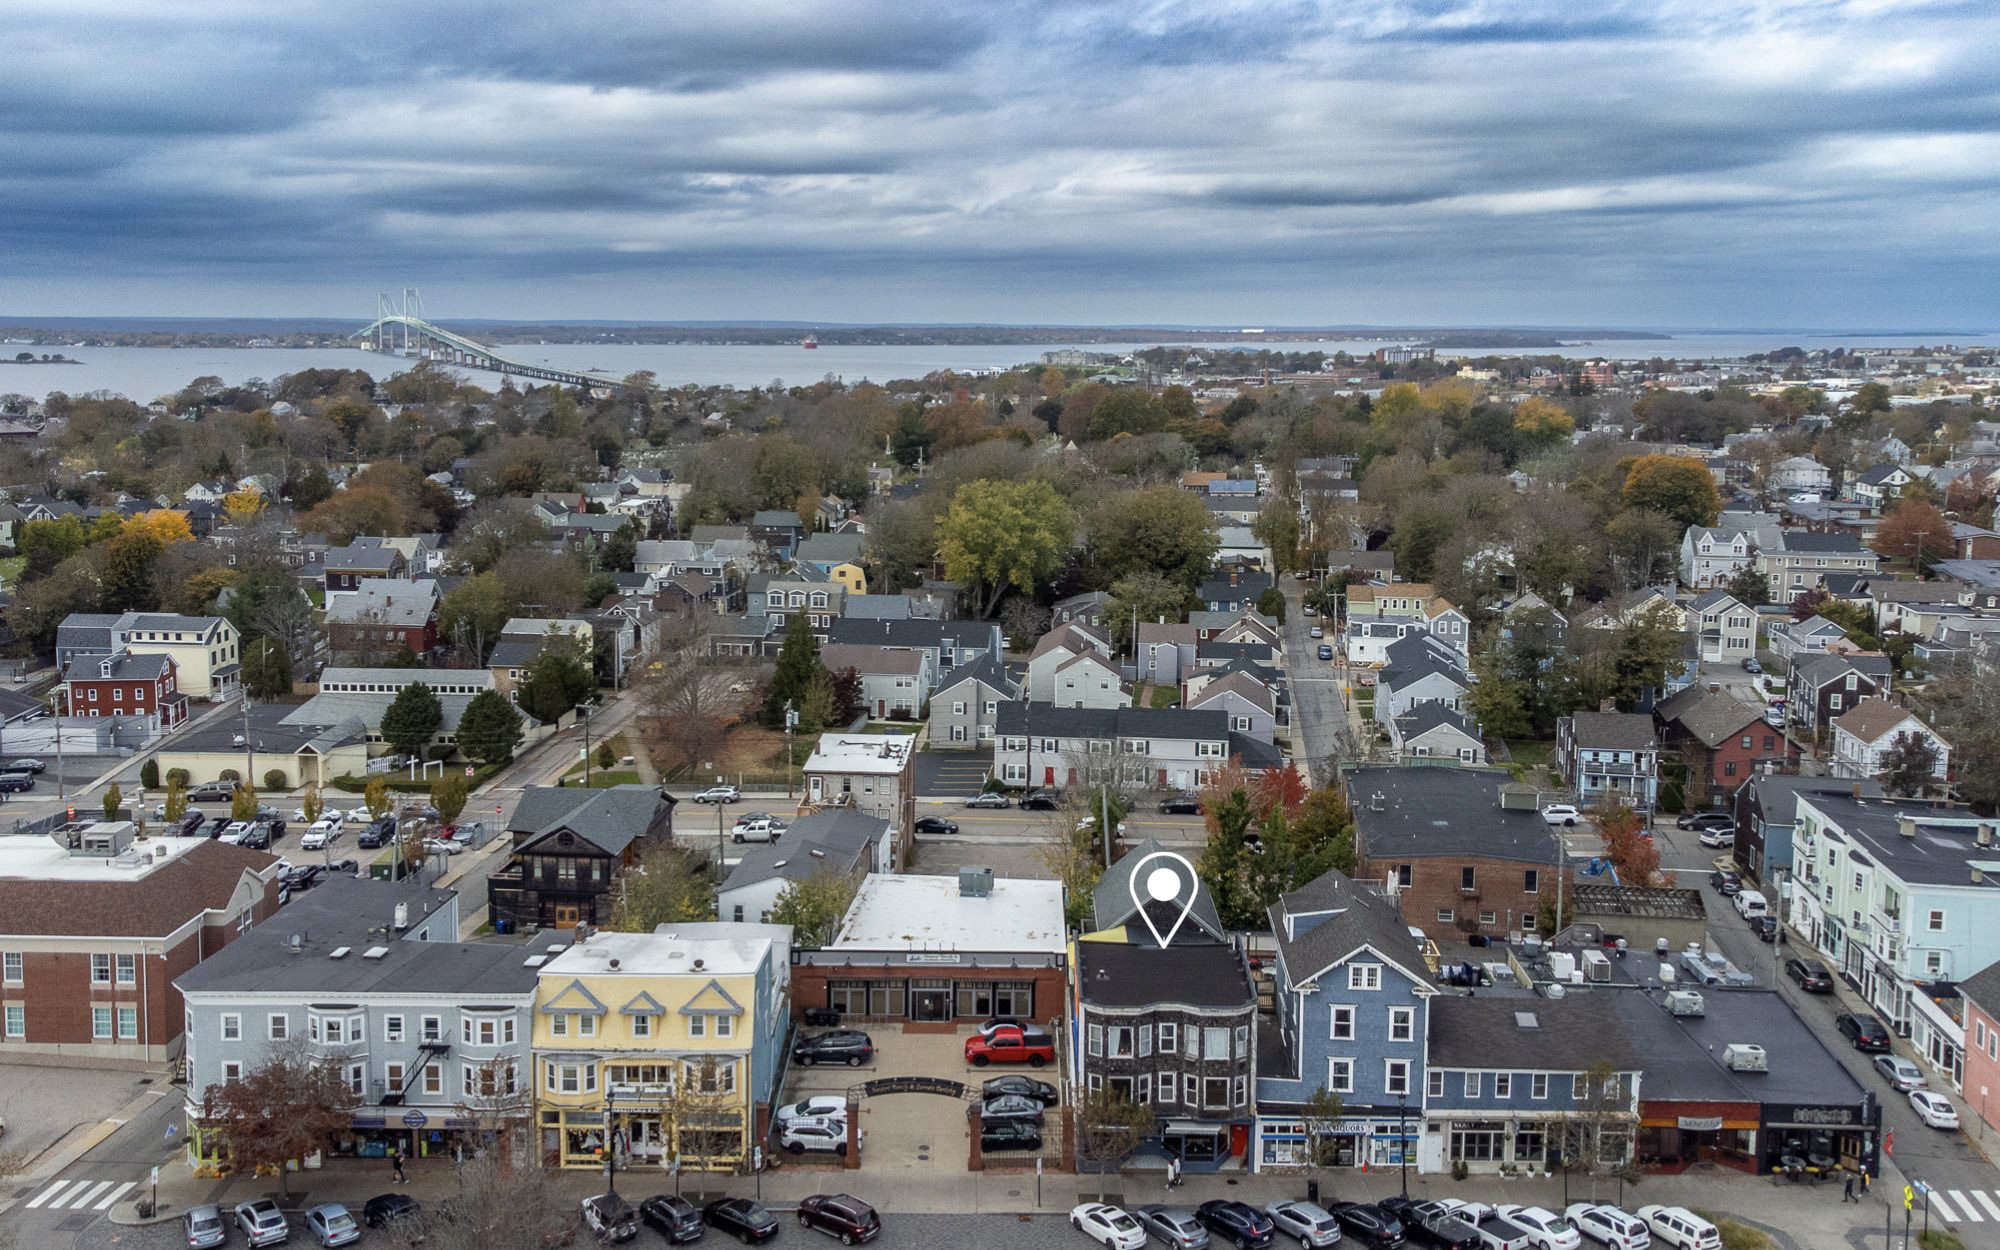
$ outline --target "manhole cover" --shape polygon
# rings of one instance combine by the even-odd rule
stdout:
[[[1005,1191],[1008,1197],[1017,1197],[1021,1196],[1022,1191],[1017,1189]]]

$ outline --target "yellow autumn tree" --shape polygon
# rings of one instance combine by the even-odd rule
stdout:
[[[120,530],[121,535],[143,534],[155,538],[164,546],[179,542],[192,541],[194,537],[185,515],[178,511],[167,509],[153,509],[125,520]]]
[[[245,524],[255,518],[265,507],[264,497],[259,491],[246,487],[231,492],[224,497],[223,509],[226,522],[233,525]]]

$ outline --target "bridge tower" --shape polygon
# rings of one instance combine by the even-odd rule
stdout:
[[[421,333],[412,336],[411,325],[412,320],[420,322],[425,319],[420,291],[414,287],[404,287],[402,293],[403,337],[402,354],[406,356],[425,354],[426,345]],[[413,338],[416,350],[412,350]]]

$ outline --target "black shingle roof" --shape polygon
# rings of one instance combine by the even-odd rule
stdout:
[[[1499,802],[1500,787],[1511,780],[1508,774],[1493,770],[1447,767],[1406,766],[1360,768],[1348,775],[1349,798],[1355,816],[1357,848],[1365,859],[1400,861],[1440,858],[1482,858],[1546,865],[1558,863],[1557,840],[1536,809],[1503,809]]]

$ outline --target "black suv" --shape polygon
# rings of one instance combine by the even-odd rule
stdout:
[[[1240,1201],[1217,1199],[1202,1203],[1195,1211],[1196,1219],[1216,1237],[1232,1241],[1242,1250],[1261,1250],[1272,1245],[1275,1239],[1275,1223],[1267,1213]]]
[[[1736,822],[1729,813],[1718,811],[1683,812],[1675,821],[1677,828],[1699,831],[1713,829],[1733,830]]]
[[[1856,1050],[1871,1053],[1883,1053],[1891,1050],[1891,1038],[1886,1026],[1874,1016],[1843,1012],[1837,1015],[1835,1021],[1837,1030],[1850,1041]]]
[[[1717,870],[1710,873],[1709,884],[1723,897],[1731,897],[1741,892],[1742,887],[1740,875],[1734,871]]]
[[[836,1030],[797,1039],[792,1048],[792,1059],[803,1067],[824,1063],[843,1063],[857,1068],[873,1056],[872,1041],[866,1033],[850,1030]]]
[[[1044,789],[1025,792],[1016,805],[1023,810],[1041,810],[1054,811],[1060,807],[1062,800],[1061,791]]]
[[[1331,1205],[1328,1209],[1340,1224],[1343,1232],[1373,1250],[1394,1250],[1405,1243],[1405,1230],[1399,1220],[1379,1206],[1353,1202],[1339,1202]]]
[[[663,1194],[650,1197],[640,1204],[639,1211],[642,1222],[672,1243],[678,1243],[698,1240],[702,1237],[704,1229],[699,1209],[690,1201],[678,1195]]]
[[[1785,973],[1805,992],[1817,994],[1831,994],[1834,987],[1832,975],[1823,963],[1816,959],[1794,958],[1785,962]]]
[[[357,837],[356,846],[363,849],[373,849],[387,845],[395,834],[395,817],[385,816],[364,828]]]
[[[1160,814],[1201,814],[1200,797],[1191,793],[1181,793],[1162,799],[1157,807]]]
[[[873,1240],[881,1231],[881,1223],[878,1213],[866,1202],[847,1194],[815,1194],[801,1200],[798,1207],[798,1216],[801,1224],[838,1238],[846,1246]]]
[[[1042,1147],[1043,1141],[1040,1127],[1030,1121],[1016,1120],[982,1121],[980,1132],[981,1151],[986,1152],[1020,1150],[1039,1151]]]
[[[1411,1198],[1394,1196],[1381,1200],[1378,1207],[1401,1222],[1408,1240],[1444,1250],[1481,1250],[1485,1242],[1475,1227],[1434,1202],[1424,1202]]]
[[[30,773],[0,773],[0,792],[25,792],[33,789],[35,782],[35,776]]]

